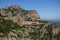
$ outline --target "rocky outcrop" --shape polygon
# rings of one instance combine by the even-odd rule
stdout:
[[[60,33],[59,35],[60,30],[58,26],[55,24],[50,23],[46,23],[34,24],[34,23],[31,25],[26,25],[20,26],[15,23],[14,23],[11,21],[3,19],[1,19],[0,22],[0,40],[60,40]]]
[[[5,8],[0,9],[0,40],[60,40],[60,27],[57,25],[56,24],[50,23],[49,22],[40,20],[40,18],[37,12],[35,11],[37,10],[26,10],[16,5],[11,5],[13,6],[8,6],[10,7],[6,6]]]
[[[37,22],[41,19],[40,18],[38,14],[35,10],[26,10],[22,8],[18,7],[20,6],[14,5],[16,6],[13,5],[11,6],[0,9],[0,13],[2,16],[6,16],[3,18],[7,20],[12,20],[17,23],[20,24],[21,24],[20,21],[28,21],[26,22],[30,21],[33,22],[31,21],[36,22]]]

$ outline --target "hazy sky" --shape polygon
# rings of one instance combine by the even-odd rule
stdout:
[[[47,19],[50,20],[48,19],[55,20],[60,20],[60,0],[0,0],[0,8],[2,8],[6,6],[6,5],[11,6],[9,5],[15,4],[21,6],[22,8],[32,10],[30,9],[36,10],[39,14],[42,20],[43,19]]]

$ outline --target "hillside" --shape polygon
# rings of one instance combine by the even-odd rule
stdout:
[[[50,23],[46,21],[42,21],[39,16],[37,12],[34,10],[26,10],[20,7],[15,5],[15,7],[13,4],[12,6],[6,7],[1,9],[0,7],[0,40],[60,40],[60,29],[58,25],[51,23]]]

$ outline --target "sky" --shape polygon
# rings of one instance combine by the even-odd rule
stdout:
[[[37,11],[39,15],[42,20],[60,20],[60,0],[0,0],[0,8],[4,8],[7,4],[9,6],[13,4],[16,5],[18,5],[23,8],[29,10],[36,10]]]

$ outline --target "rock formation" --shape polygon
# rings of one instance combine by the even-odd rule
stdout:
[[[0,40],[60,40],[60,27],[57,25],[53,23],[50,23],[46,21],[42,21],[39,16],[37,12],[35,11],[37,10],[26,10],[16,5],[14,5],[7,7],[6,5],[6,7],[1,9],[0,7]]]
[[[16,5],[15,7],[14,5],[1,9],[0,10],[0,14],[6,17],[3,18],[7,20],[12,20],[17,23],[20,24],[21,24],[20,21],[23,22],[23,21],[27,21],[28,23],[28,21],[33,22],[31,21],[36,22],[37,22],[41,19],[40,18],[36,11],[34,10],[25,10]]]

